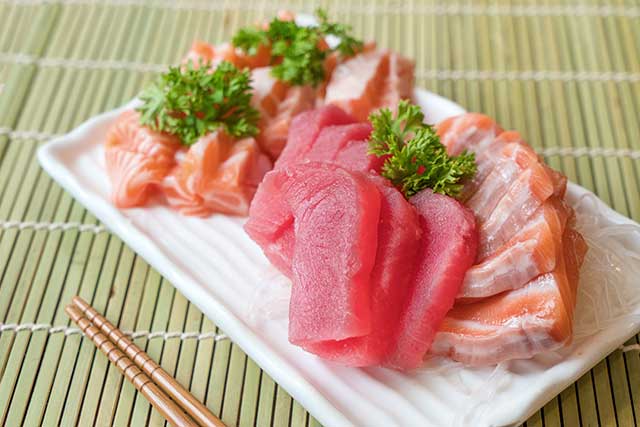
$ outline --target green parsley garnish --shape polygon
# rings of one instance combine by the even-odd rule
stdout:
[[[144,104],[136,109],[141,113],[140,123],[154,130],[166,132],[178,136],[185,145],[190,145],[206,134],[223,127],[228,134],[238,137],[248,136],[257,134],[258,112],[250,104],[251,97],[250,74],[248,70],[240,71],[230,62],[221,62],[213,71],[209,63],[201,63],[197,68],[190,62],[184,66],[172,67],[146,88],[139,96]]]
[[[351,30],[350,26],[329,22],[327,13],[319,8],[316,12],[319,24],[313,27],[298,26],[294,21],[281,20],[277,18],[273,19],[266,30],[253,27],[243,28],[235,35],[232,42],[235,47],[239,48],[249,55],[256,55],[259,45],[268,45],[271,49],[271,61],[274,65],[272,72],[275,77],[293,85],[304,85],[309,84],[315,86],[324,80],[324,61],[330,51],[337,51],[343,56],[350,56],[362,48],[362,43],[349,34]],[[328,36],[333,36],[339,38],[339,44],[333,49],[323,48],[323,39]]]
[[[449,156],[432,126],[423,123],[424,117],[419,107],[406,101],[400,101],[395,119],[389,109],[383,109],[371,114],[369,118],[373,127],[369,143],[369,153],[380,157],[388,156],[382,168],[382,175],[391,181],[408,198],[425,188],[431,188],[434,192],[454,197],[459,194],[463,186],[461,181],[472,177],[476,171],[475,154],[465,151],[458,156]]]

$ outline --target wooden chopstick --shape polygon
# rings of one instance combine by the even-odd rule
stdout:
[[[199,427],[196,423],[143,372],[135,364],[135,363],[124,354],[97,328],[92,324],[90,320],[83,316],[81,310],[72,305],[68,305],[65,310],[70,317],[96,346],[100,350],[107,356],[110,362],[112,362],[146,399],[173,425],[177,427]]]
[[[80,313],[81,317],[85,319],[95,328],[103,333],[105,337],[113,343],[118,350],[147,376],[188,414],[199,424],[206,427],[225,427],[224,423],[212,414],[207,408],[165,371],[142,350],[117,328],[80,297],[76,296],[72,301],[73,307]]]

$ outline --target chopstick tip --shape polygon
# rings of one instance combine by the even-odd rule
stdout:
[[[80,297],[80,296],[77,295],[72,298],[72,303],[82,311],[86,311],[90,306],[85,300]]]

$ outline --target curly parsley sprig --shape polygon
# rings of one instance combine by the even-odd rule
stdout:
[[[271,47],[271,61],[274,65],[272,72],[275,77],[294,85],[304,85],[309,84],[315,86],[324,80],[324,61],[329,52],[337,51],[343,56],[350,56],[362,48],[362,42],[350,35],[351,27],[346,25],[330,22],[326,12],[320,8],[316,12],[319,25],[311,27],[297,25],[294,21],[284,20],[276,18],[271,21],[267,29],[262,29],[254,27],[247,27],[238,31],[232,41],[233,45],[250,55],[255,55],[258,51],[259,46],[264,45]],[[339,39],[338,45],[332,49],[325,46],[324,39],[328,36],[333,36]]]
[[[466,151],[458,156],[449,156],[432,126],[423,123],[424,116],[419,107],[406,101],[400,101],[395,119],[389,109],[383,109],[369,115],[373,130],[369,142],[369,153],[381,157],[387,156],[381,173],[405,194],[408,198],[425,188],[431,188],[434,192],[454,197],[458,195],[463,187],[462,180],[470,178],[476,173],[475,155]]]
[[[192,145],[199,138],[221,127],[231,135],[239,137],[255,135],[257,131],[258,112],[250,104],[251,96],[250,75],[249,71],[240,71],[230,62],[221,62],[213,71],[209,63],[200,63],[197,68],[191,61],[184,66],[172,67],[144,90],[139,96],[144,104],[136,109],[141,113],[140,123],[156,130],[177,135],[185,145]]]

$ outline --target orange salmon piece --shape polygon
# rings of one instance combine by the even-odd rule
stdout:
[[[252,137],[237,141],[223,132],[217,131],[201,138],[187,150],[179,164],[163,182],[163,189],[169,204],[185,215],[207,216],[215,212],[237,215],[246,215],[250,201],[262,177],[271,167],[271,163],[261,151]]]
[[[115,124],[108,131],[105,144],[105,153],[106,169],[112,185],[112,201],[119,208],[126,208],[144,205],[153,191],[159,185],[175,164],[174,156],[181,146],[179,139],[171,135],[154,131],[139,124],[139,113],[131,110],[123,112]]]
[[[557,253],[557,265],[552,272],[541,275],[517,290],[505,292],[472,304],[458,304],[449,312],[438,333],[431,350],[433,354],[445,355],[468,365],[488,365],[511,359],[532,357],[537,353],[558,349],[571,341],[573,317],[579,273],[587,248],[585,242],[572,226],[568,226],[563,234],[561,247]]]

